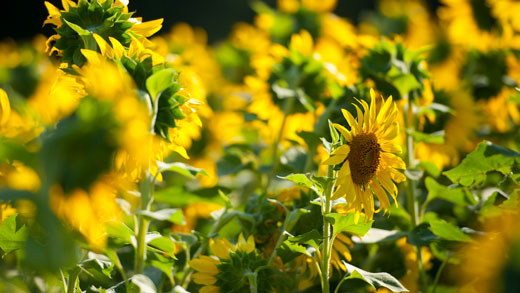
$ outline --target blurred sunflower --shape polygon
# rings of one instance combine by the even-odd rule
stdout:
[[[394,181],[398,183],[407,180],[405,176],[397,170],[406,168],[404,161],[394,154],[402,152],[401,146],[394,141],[399,132],[399,125],[396,120],[398,113],[397,107],[392,101],[391,97],[377,107],[375,93],[371,89],[371,102],[370,106],[364,101],[360,101],[365,113],[356,105],[357,115],[357,121],[347,110],[341,110],[350,127],[350,131],[338,124],[332,124],[340,131],[346,142],[332,152],[330,157],[322,164],[331,165],[342,165],[337,176],[337,187],[333,195],[333,200],[344,196],[349,204],[354,208],[357,220],[364,209],[367,221],[372,219],[374,211],[373,193],[379,198],[380,206],[375,212],[382,209],[387,210],[391,207],[386,193],[389,193],[395,201],[397,194],[397,188]]]
[[[189,262],[190,266],[197,271],[192,277],[193,280],[196,284],[205,285],[198,291],[202,293],[221,292],[240,292],[249,291],[248,274],[254,273],[258,268],[267,265],[267,261],[257,254],[255,248],[254,235],[249,236],[247,241],[241,233],[236,245],[234,245],[226,239],[222,239],[210,240],[210,246],[211,250],[216,257],[201,255]],[[262,269],[257,272],[257,276],[258,292],[270,292],[270,279],[272,275],[269,269]]]

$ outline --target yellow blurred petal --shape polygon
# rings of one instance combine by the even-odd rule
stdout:
[[[344,117],[351,128],[353,136],[354,135],[356,135],[362,132],[358,124],[352,115],[347,110],[343,109],[341,110]]]
[[[343,155],[348,156],[348,155],[350,151],[350,146],[346,145],[341,145],[341,146],[334,150],[331,154],[334,155]]]
[[[4,126],[7,122],[9,119],[11,111],[9,99],[6,92],[2,89],[0,87],[0,126]]]
[[[218,273],[218,269],[215,263],[207,261],[203,259],[197,258],[196,258],[189,261],[189,265],[194,269],[199,272],[206,273],[211,275],[215,275]]]
[[[406,169],[406,165],[404,161],[399,157],[393,154],[387,153],[381,153],[381,158],[384,162],[386,164],[394,168],[401,169]]]
[[[102,37],[97,34],[94,33],[93,36],[101,52],[101,55],[111,57],[113,57],[112,49],[109,45]]]
[[[101,55],[98,52],[86,49],[81,49],[81,51],[82,55],[86,58],[88,62],[94,65],[97,65],[102,63]]]
[[[130,30],[136,33],[145,37],[150,37],[162,28],[163,19],[159,19],[153,20],[151,21],[143,22],[136,24],[134,24]]]
[[[199,290],[199,293],[218,293],[220,289],[219,287],[210,285],[207,285],[203,287]]]
[[[197,284],[206,285],[211,285],[215,284],[217,280],[214,276],[203,273],[194,273],[192,276],[193,281]]]

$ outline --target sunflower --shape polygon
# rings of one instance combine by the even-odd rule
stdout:
[[[340,124],[332,124],[339,131],[347,142],[331,152],[331,156],[322,163],[326,165],[338,165],[342,164],[337,176],[336,187],[332,199],[345,197],[348,203],[354,208],[357,220],[364,209],[367,221],[372,219],[374,211],[373,195],[375,194],[379,200],[381,207],[374,212],[390,209],[390,204],[386,192],[390,194],[395,202],[397,193],[397,188],[394,182],[402,182],[407,178],[396,169],[406,169],[405,164],[402,159],[394,154],[402,151],[401,147],[394,141],[399,132],[399,125],[397,121],[398,110],[391,97],[381,103],[380,107],[377,107],[375,93],[371,89],[371,102],[370,106],[364,101],[360,101],[365,113],[356,105],[357,115],[357,120],[347,111],[343,109],[342,113],[350,126],[350,131]]]
[[[255,271],[259,268],[267,265],[267,261],[257,254],[255,248],[255,243],[253,235],[249,236],[246,241],[242,233],[240,234],[236,246],[226,239],[210,239],[210,247],[215,257],[201,255],[189,262],[189,265],[198,272],[193,274],[192,278],[195,283],[204,285],[199,291],[200,293],[219,292],[241,292],[248,291],[249,287],[247,275]],[[258,271],[258,288],[258,292],[271,292],[269,279],[272,273],[269,269],[263,269]]]

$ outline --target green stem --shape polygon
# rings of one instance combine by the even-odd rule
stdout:
[[[442,263],[437,272],[434,281],[433,286],[432,293],[436,293],[436,291],[441,274],[449,260],[451,256],[448,256]]]
[[[248,273],[247,276],[249,283],[250,292],[253,293],[257,293],[257,273],[255,272],[253,273]]]
[[[408,107],[405,111],[405,126],[407,130],[406,133],[406,164],[408,169],[412,169],[415,168],[414,145],[413,137],[411,134],[414,130],[415,122],[414,124],[413,101],[408,98]],[[413,228],[417,227],[419,222],[418,215],[418,207],[416,195],[416,186],[417,182],[411,178],[407,178],[406,185],[406,190],[407,208],[412,220],[412,226]],[[419,271],[419,286],[421,292],[426,292],[427,288],[426,274],[425,273],[422,260],[422,255],[420,247],[415,247],[417,258],[417,263]]]
[[[265,192],[267,192],[270,185],[276,173],[279,163],[279,153],[278,148],[283,136],[284,131],[288,116],[292,111],[294,104],[295,97],[291,97],[286,100],[284,107],[284,116],[277,137],[272,146],[273,150],[272,157],[272,169],[268,178],[265,188]]]
[[[68,284],[66,293],[75,293],[75,289],[77,281],[79,275],[81,270],[80,269],[77,265],[69,274]]]
[[[331,229],[331,225],[326,219],[327,214],[331,213],[331,200],[333,187],[334,183],[329,183],[325,191],[324,196],[324,202],[322,202],[323,228],[323,235],[324,239],[322,247],[321,260],[321,277],[322,293],[329,293],[330,291],[329,287],[330,261],[331,252],[330,252],[332,241]],[[333,166],[329,164],[327,171],[327,177],[332,179],[333,175]]]
[[[146,258],[146,236],[148,231],[150,220],[140,213],[137,217],[137,244],[134,262],[134,274],[142,274],[144,270]],[[141,187],[141,210],[150,210],[153,201],[153,197],[155,181],[155,177],[148,173]]]
[[[126,293],[130,293],[130,286],[128,278],[124,269],[116,252],[114,250],[113,257],[114,265],[115,265],[124,280],[126,290]]]
[[[137,246],[137,250],[135,256],[135,268],[134,270],[135,274],[143,274],[144,268],[146,257],[146,236],[149,224],[149,220],[147,220],[144,216],[140,215],[138,217],[138,223]]]

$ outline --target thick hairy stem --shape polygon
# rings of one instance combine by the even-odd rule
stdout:
[[[67,293],[75,293],[75,289],[78,277],[81,270],[77,265],[69,274],[68,284],[67,289]]]
[[[250,273],[247,275],[249,283],[250,293],[257,293],[257,274],[256,272],[254,273]]]

